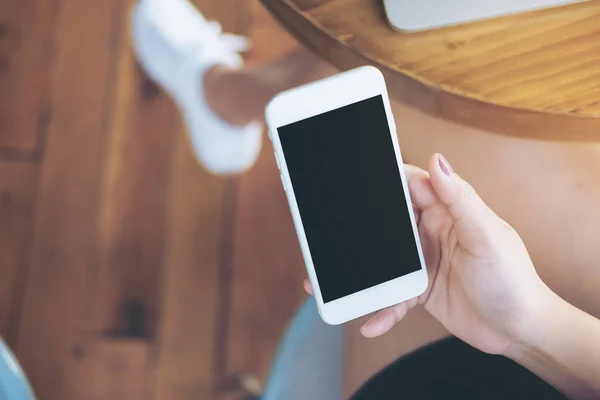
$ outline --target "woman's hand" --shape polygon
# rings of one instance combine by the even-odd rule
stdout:
[[[429,173],[413,166],[406,166],[406,173],[430,280],[429,289],[420,297],[378,312],[360,329],[366,337],[379,336],[386,332],[402,319],[409,309],[420,303],[454,335],[482,351],[507,356],[533,372],[572,398],[585,399],[600,399],[600,321],[567,303],[551,291],[538,277],[525,247],[518,234],[488,208],[467,183],[454,173],[442,155],[435,155],[429,163]],[[305,287],[310,293],[310,285],[305,280]]]
[[[543,283],[536,273],[524,244],[517,233],[511,227],[488,208],[469,185],[454,172],[443,156],[435,154],[431,159],[428,172],[413,166],[406,166],[406,173],[430,281],[429,289],[419,297],[378,312],[360,329],[365,337],[376,337],[387,332],[404,317],[408,310],[418,304],[423,304],[426,309],[453,334],[480,350],[490,353],[501,354],[531,327],[539,310],[555,296]],[[304,287],[311,291],[307,280]]]

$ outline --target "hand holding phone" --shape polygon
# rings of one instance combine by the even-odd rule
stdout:
[[[420,295],[427,289],[428,279],[415,222],[384,78],[375,67],[362,67],[277,95],[268,106],[266,119],[307,269],[315,294],[319,311],[324,321],[331,324],[339,324]]]
[[[436,154],[430,160],[428,171],[409,165],[404,167],[429,275],[429,288],[420,296],[378,312],[360,329],[365,337],[375,337],[384,334],[400,321],[409,310],[418,304],[422,304],[429,313],[454,335],[475,347],[488,353],[501,354],[513,343],[521,339],[524,332],[538,330],[536,315],[539,310],[554,304],[557,297],[542,281],[537,274],[526,249],[518,234],[486,205],[469,185],[455,173],[443,156]],[[311,293],[310,285],[304,284],[307,291]]]
[[[413,166],[406,166],[406,175],[413,202],[430,279],[429,289],[419,297],[377,312],[360,330],[366,337],[375,337],[384,333],[400,322],[409,309],[419,303],[451,333],[472,346],[484,352],[503,355],[522,365],[571,398],[594,399],[600,398],[600,386],[597,372],[600,365],[600,320],[567,303],[546,286],[537,274],[523,242],[516,231],[489,209],[470,186],[454,172],[446,160],[440,154],[432,156],[427,172]],[[304,287],[311,293],[310,284]],[[541,393],[551,394],[544,389]]]

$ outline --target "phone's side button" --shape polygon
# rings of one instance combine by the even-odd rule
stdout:
[[[286,189],[286,185],[282,174],[280,172],[280,176],[284,191],[288,191]]]
[[[277,166],[280,171],[281,169],[281,168],[279,160],[276,151],[274,154]]]

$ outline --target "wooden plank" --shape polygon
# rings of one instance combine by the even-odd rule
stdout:
[[[225,206],[224,201],[227,180],[210,175],[200,167],[192,153],[185,133],[181,132],[173,174],[171,209],[169,232],[169,248],[162,290],[162,314],[159,338],[159,353],[156,390],[158,400],[209,399],[213,388],[213,352],[217,333],[215,326],[218,309],[217,303],[222,221]]]
[[[151,353],[152,347],[149,341],[125,339],[105,339],[89,343],[85,363],[90,365],[93,371],[92,381],[90,387],[90,393],[87,398],[91,400],[148,400],[152,394],[147,393],[148,382],[152,380],[152,375],[148,368],[151,363],[152,357]]]
[[[129,34],[129,18],[121,18],[122,24],[117,71],[115,79],[116,90],[111,101],[111,116],[107,131],[109,135],[105,155],[100,220],[100,262],[93,293],[90,318],[87,325],[87,330],[120,335],[151,338],[155,336],[160,302],[160,281],[165,259],[167,232],[167,218],[173,151],[179,129],[179,117],[171,100],[143,76],[133,57]]]
[[[11,321],[17,318],[20,296],[27,277],[27,269],[28,251],[31,245],[31,236],[36,189],[38,165],[30,163],[4,161],[0,159],[0,336],[7,339],[10,345],[14,345],[13,328]]]
[[[164,241],[148,237],[148,233],[130,234],[129,238],[146,236],[145,245],[155,256],[134,262],[130,259],[119,262],[114,259],[104,263],[113,270],[111,275],[120,276],[119,283],[100,284],[100,287],[120,287],[121,295],[103,293],[99,299],[124,299],[138,293],[142,304],[152,309],[157,305],[151,299],[160,299],[162,306],[159,336],[159,356],[155,391],[157,398],[174,399],[207,398],[212,390],[212,352],[218,287],[217,282],[221,234],[219,229],[222,215],[221,211],[225,182],[209,175],[200,167],[192,154],[186,137],[182,131],[177,147],[171,186],[167,185],[167,175],[170,170],[166,154],[176,136],[165,136],[167,132],[181,131],[180,124],[164,125],[174,114],[172,107],[165,104],[163,96],[153,101],[160,103],[137,110],[141,123],[146,122],[145,129],[141,129],[149,138],[147,142],[164,151],[162,157],[153,157],[154,169],[148,176],[157,175],[161,177],[160,182],[150,181],[145,194],[142,187],[130,189],[132,194],[152,199],[155,204],[165,204],[166,188],[171,187],[172,199],[168,230],[163,226],[158,232],[169,232],[169,247],[161,295],[146,296],[157,290],[156,280],[141,282],[137,274],[139,268],[130,268],[130,278],[124,277],[122,271],[128,269],[128,264],[155,263],[151,270],[158,271],[157,261],[164,258],[156,252],[164,251]],[[241,1],[205,2],[199,6],[207,17],[219,20],[227,31],[241,31],[248,22],[240,7]],[[139,209],[124,209],[119,215],[115,215],[114,207],[123,208],[122,195],[135,185],[133,176],[128,182],[124,181],[115,192],[119,196],[113,202],[113,210],[108,212],[105,221],[113,221],[104,226],[117,226],[123,218],[141,216]],[[164,210],[155,208],[141,219],[147,225],[149,220],[160,220]],[[127,246],[128,241],[121,237],[114,241],[117,254],[123,254],[123,245]],[[123,151],[123,163],[127,160],[127,169],[132,170],[131,152],[136,150]],[[107,308],[114,317],[117,303],[113,301]],[[154,336],[154,321],[146,325],[150,336]],[[149,149],[140,149],[139,158],[152,153]],[[126,116],[132,113],[125,107],[116,106]],[[123,177],[123,172],[119,173],[112,168],[109,175]],[[119,138],[116,146],[123,147],[124,138]],[[162,189],[163,193],[149,193],[154,188]],[[119,87],[126,87],[128,79],[124,78]],[[115,147],[109,154],[120,153]],[[112,325],[105,322],[98,327]],[[157,320],[149,315],[151,321]]]
[[[53,53],[53,30],[57,7],[56,1],[38,0],[3,0],[0,4],[0,94],[0,155],[9,156],[13,158],[30,159],[36,158],[41,150],[44,131],[50,116],[48,106]]]
[[[227,313],[223,312],[225,318],[226,337],[224,360],[217,364],[217,379],[222,385],[239,375],[255,377],[264,382],[282,334],[304,297],[301,282],[306,273],[285,195],[282,187],[270,142],[265,136],[264,147],[257,163],[249,172],[239,178],[233,224],[233,235],[230,282],[228,290]],[[295,49],[298,45],[256,0],[253,4],[253,24],[251,34],[254,44],[249,59],[250,64],[259,65],[272,61]]]
[[[262,382],[267,374],[277,346],[284,330],[305,296],[302,289],[302,280],[306,275],[298,242],[270,143],[266,143],[257,165],[240,179],[234,231],[233,272],[231,287],[231,301],[228,320],[227,374],[232,375],[243,373],[257,376]]]
[[[112,79],[111,61],[113,53],[112,40],[115,30],[114,17],[122,14],[118,0],[100,1],[62,0],[58,11],[55,40],[57,58],[53,74],[52,89],[53,118],[49,127],[47,148],[41,174],[28,287],[26,292],[17,345],[17,354],[29,376],[36,392],[51,400],[84,399],[89,389],[89,379],[71,379],[70,372],[78,369],[85,356],[85,347],[76,347],[86,311],[85,307],[89,286],[93,281],[93,272],[98,264],[98,210],[101,186],[101,170],[107,103],[107,89]]]
[[[224,212],[232,212],[231,207],[226,205],[224,200],[228,180],[210,175],[200,166],[193,155],[185,133],[181,129],[172,173],[170,222],[168,228],[169,233],[167,262],[165,266],[161,300],[162,308],[158,341],[159,354],[156,384],[156,398],[173,400],[184,399],[209,399],[214,389],[213,356],[216,339],[219,335],[217,322],[219,282],[219,270],[222,234],[221,228]],[[219,2],[196,0],[196,4],[207,18],[219,21],[225,31],[241,33],[246,31],[251,21],[247,0],[231,0]]]
[[[233,210],[226,200],[231,180],[212,176],[199,165],[192,152],[186,133],[182,130],[179,138],[173,170],[171,207],[167,261],[165,268],[162,296],[162,307],[159,336],[159,354],[156,385],[156,398],[173,400],[186,399],[210,399],[215,388],[214,363],[213,356],[222,357],[218,352],[219,327],[218,314],[219,310],[220,270],[223,234],[221,230],[224,220]],[[217,2],[206,0],[193,1],[208,19],[219,21],[225,31],[240,33],[246,32],[251,21],[247,0],[232,0]]]

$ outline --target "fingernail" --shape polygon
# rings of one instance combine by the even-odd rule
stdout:
[[[445,174],[449,177],[451,177],[454,173],[453,169],[443,155],[439,154],[438,155],[438,162],[440,167]]]

